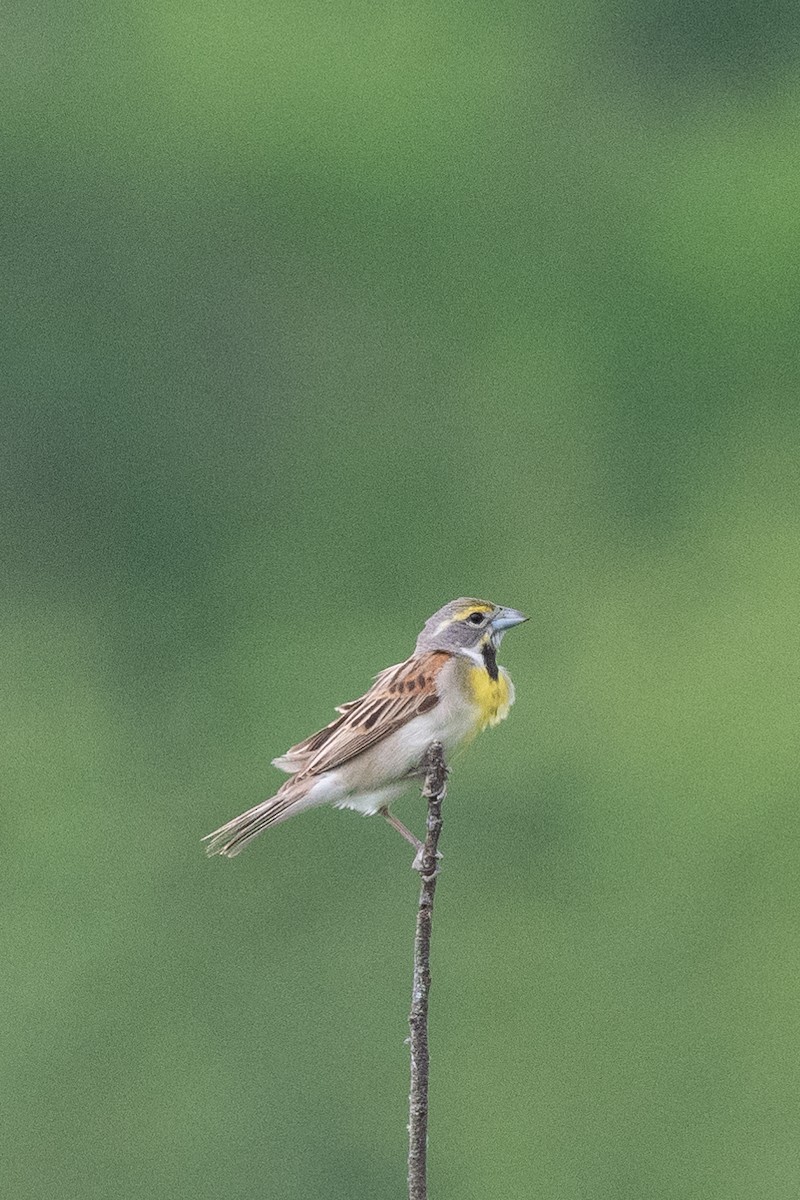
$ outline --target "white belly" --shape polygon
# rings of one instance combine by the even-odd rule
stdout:
[[[373,813],[409,789],[418,773],[419,765],[431,742],[441,740],[446,761],[461,741],[474,731],[476,724],[476,712],[473,706],[465,704],[460,697],[457,706],[439,704],[430,712],[417,717],[351,761],[321,776],[313,789],[313,803],[331,803],[339,807],[349,807],[365,813]]]

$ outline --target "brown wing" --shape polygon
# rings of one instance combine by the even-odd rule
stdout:
[[[429,711],[438,703],[437,676],[451,655],[443,651],[434,651],[415,656],[380,673],[370,689],[360,698],[343,705],[337,710],[341,715],[322,730],[294,746],[281,758],[275,760],[275,765],[298,775],[316,775],[339,766],[366,750],[416,716]]]

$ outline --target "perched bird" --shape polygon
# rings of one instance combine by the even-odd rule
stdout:
[[[277,792],[205,837],[208,854],[236,855],[263,830],[309,808],[327,803],[369,814],[380,813],[420,852],[423,844],[390,812],[389,805],[425,773],[422,760],[432,742],[441,742],[445,757],[487,727],[505,719],[514,700],[514,688],[508,673],[497,664],[496,653],[505,631],[527,619],[521,612],[475,599],[459,598],[439,609],[424,625],[411,658],[380,673],[366,694],[337,708],[339,716],[325,728],[296,745],[272,762],[291,776]]]

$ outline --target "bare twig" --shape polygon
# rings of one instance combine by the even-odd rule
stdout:
[[[438,843],[442,827],[441,806],[446,794],[447,770],[441,744],[436,742],[429,747],[424,762],[426,773],[422,794],[428,803],[427,830],[420,865],[422,880],[415,934],[412,1000],[409,1018],[410,1036],[411,1080],[409,1100],[409,1119],[408,1192],[409,1200],[427,1200],[427,1138],[429,1070],[428,1033],[428,1002],[431,983],[430,955],[433,903],[439,866]]]

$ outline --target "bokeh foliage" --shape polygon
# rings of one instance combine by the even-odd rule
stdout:
[[[7,1194],[40,1197],[270,1197],[305,1200],[403,1195],[407,1071],[405,1031],[416,886],[402,845],[381,823],[321,810],[278,829],[234,864],[204,860],[197,839],[279,782],[268,761],[409,650],[421,621],[447,598],[470,592],[527,609],[534,619],[503,647],[519,691],[512,719],[459,764],[448,799],[435,945],[432,1189],[438,1200],[754,1200],[794,1200],[800,1187],[797,807],[798,639],[798,11],[788,4],[439,4],[88,3],[11,7],[4,39],[4,277],[8,306],[2,436],[5,864],[2,1001]],[[419,823],[422,805],[410,797],[401,815]]]

